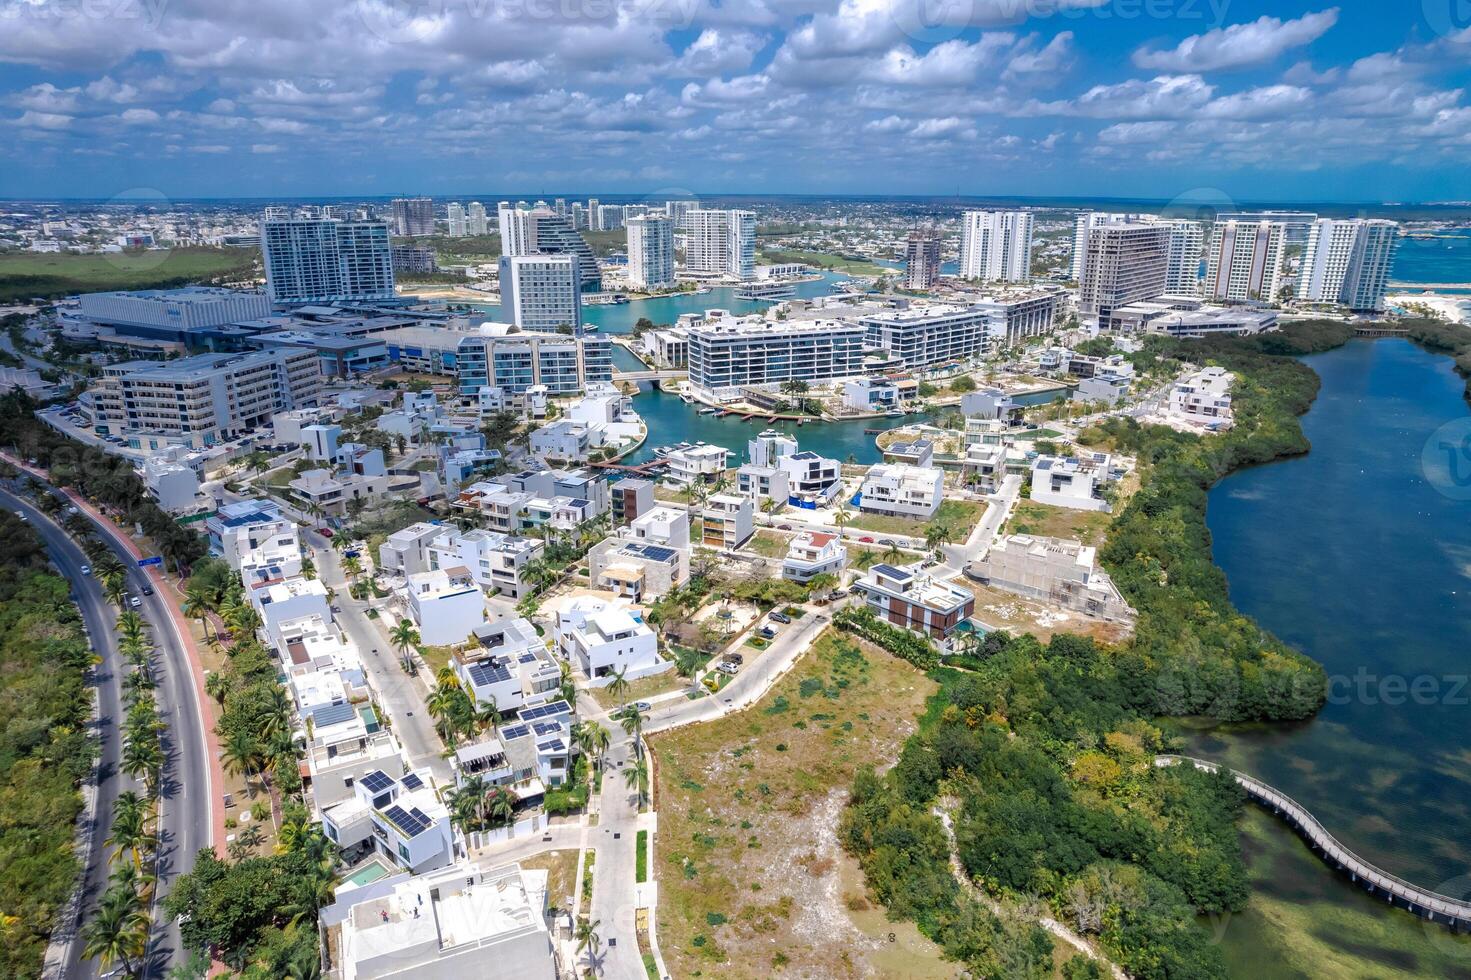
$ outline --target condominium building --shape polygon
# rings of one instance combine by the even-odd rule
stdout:
[[[277,305],[375,301],[394,298],[395,289],[388,224],[375,220],[344,220],[332,218],[289,217],[264,219],[259,226],[269,299]]]
[[[627,279],[630,285],[646,289],[665,288],[675,283],[674,241],[674,223],[669,217],[646,215],[629,219],[627,223],[627,248],[628,256]]]
[[[858,321],[865,330],[865,346],[870,349],[881,349],[902,362],[905,369],[914,370],[944,364],[960,362],[990,354],[993,350],[992,323],[997,314],[997,309],[949,304],[921,304],[900,310],[861,317]]]
[[[484,205],[478,201],[473,201],[468,206],[466,221],[468,236],[484,236],[490,232],[488,217]]]
[[[1031,535],[1016,534],[1001,538],[968,567],[968,572],[985,584],[1016,594],[1050,603],[1096,617],[1118,620],[1131,620],[1134,614],[1109,577],[1098,565],[1096,549],[1078,541]]]
[[[941,238],[937,231],[930,229],[921,229],[910,232],[906,242],[904,284],[905,289],[924,291],[931,289],[938,283],[941,273]]]
[[[418,237],[433,236],[435,228],[433,204],[431,199],[426,197],[392,199],[391,206],[393,233],[400,237]]]
[[[1204,245],[1204,230],[1201,222],[1187,219],[1170,219],[1163,222],[1170,228],[1165,291],[1170,294],[1192,296],[1198,292],[1200,259]]]
[[[972,593],[947,581],[934,579],[916,567],[899,567],[881,563],[873,565],[863,577],[854,582],[853,590],[864,597],[866,608],[880,619],[946,645],[974,613],[975,598]]]
[[[88,392],[97,432],[113,435],[146,433],[172,437],[195,449],[227,441],[247,431],[269,424],[275,414],[316,403],[323,383],[318,358],[310,352],[289,348],[243,353],[200,354],[167,362],[139,361],[103,366],[101,378]]]
[[[897,463],[875,465],[870,468],[862,484],[859,506],[861,512],[929,521],[937,512],[943,500],[943,470]]]
[[[1204,298],[1240,302],[1257,301],[1274,302],[1278,300],[1282,282],[1286,240],[1286,226],[1280,223],[1264,221],[1252,223],[1231,220],[1214,224],[1206,257],[1206,273],[1202,288]]]
[[[1398,226],[1396,222],[1380,219],[1320,219],[1314,222],[1310,231],[1298,281],[1298,298],[1312,302],[1339,303],[1354,311],[1383,311],[1384,295],[1395,250],[1398,244]]]
[[[503,256],[563,255],[577,257],[577,277],[581,291],[594,291],[601,288],[601,278],[597,259],[590,246],[572,226],[568,218],[540,202],[530,208],[501,201],[498,208],[498,222]]]
[[[746,497],[723,493],[712,495],[701,510],[702,527],[700,543],[706,547],[727,551],[741,547],[754,533],[753,519],[754,509],[752,500]]]
[[[655,507],[654,484],[651,480],[631,478],[625,478],[610,486],[611,504],[611,523],[615,529],[631,523],[642,515],[648,513]]]
[[[401,273],[426,274],[438,273],[439,269],[434,249],[426,245],[406,244],[394,244],[391,249],[391,261],[396,276]]]
[[[961,217],[959,274],[962,278],[1019,282],[1029,280],[1031,273],[1033,214],[1025,211],[965,211]]]
[[[1212,429],[1230,428],[1233,421],[1232,400],[1230,390],[1235,377],[1222,367],[1207,367],[1178,382],[1171,389],[1167,414],[1174,420],[1206,426]]]
[[[1159,296],[1165,292],[1171,231],[1167,224],[1141,223],[1104,224],[1089,231],[1082,277],[1079,283],[1079,311],[1084,316],[1105,319],[1114,307]]]
[[[732,393],[745,386],[773,384],[794,380],[811,382],[863,374],[865,326],[834,320],[793,320],[772,322],[736,320],[693,327],[688,330],[688,357],[689,379],[694,386],[710,391]]]
[[[688,275],[699,278],[727,278],[745,281],[754,277],[756,216],[752,211],[692,208],[685,213],[686,228],[685,265]]]
[[[1285,239],[1288,244],[1306,244],[1313,224],[1317,219],[1317,214],[1309,212],[1274,210],[1219,212],[1215,217],[1216,223],[1234,221],[1251,224],[1265,221],[1284,225]]]
[[[686,230],[688,225],[687,216],[690,211],[699,208],[699,202],[692,200],[671,200],[665,202],[664,212],[675,224],[680,231]]]
[[[447,233],[449,237],[465,237],[468,232],[468,219],[464,208],[459,202],[450,202],[447,206]]]
[[[1145,221],[1146,217],[1142,215],[1084,211],[1076,216],[1070,268],[1070,277],[1075,281],[1081,282],[1085,268],[1093,231],[1099,228],[1113,224],[1136,223]]]
[[[574,334],[582,333],[581,292],[579,286],[579,258],[574,255],[533,255],[515,256],[503,255],[499,262],[502,309],[520,329],[531,331],[554,331],[569,330]]]
[[[468,571],[475,584],[486,594],[500,594],[519,599],[528,591],[528,584],[523,581],[521,574],[526,565],[543,553],[543,543],[532,538],[514,536],[483,529],[460,530],[452,526],[440,526],[438,535],[429,542],[427,549],[427,570],[461,568]]]
[[[507,325],[486,325],[471,331],[428,327],[401,327],[383,332],[380,336],[391,360],[411,370],[454,377],[460,394],[467,398],[478,398],[482,387],[499,388],[502,395],[530,398],[534,389],[545,387],[546,393],[557,395],[574,394],[584,389],[586,383],[612,381],[612,340],[594,335],[574,337],[556,333],[507,333]]]
[[[971,310],[985,316],[986,331],[994,345],[1010,347],[1016,345],[1028,338],[1045,335],[1055,328],[1066,302],[1066,295],[1061,288],[1055,286],[1032,291],[978,299],[971,304]]]

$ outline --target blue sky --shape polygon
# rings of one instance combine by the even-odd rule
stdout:
[[[0,0],[0,197],[458,195],[516,192],[646,194],[661,200],[675,192],[1111,195],[1200,200],[1471,200],[1471,0],[1375,0],[1341,5],[1250,0],[337,0]]]

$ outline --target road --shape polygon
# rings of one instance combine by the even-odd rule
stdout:
[[[155,692],[161,716],[167,727],[161,739],[166,758],[160,790],[159,895],[165,897],[174,880],[192,868],[198,851],[214,844],[210,759],[188,653],[158,588],[153,596],[143,596],[139,612],[150,625],[155,652],[153,671],[157,684]],[[150,953],[143,976],[162,977],[172,965],[182,960],[178,925],[158,914],[150,941]],[[140,595],[145,580],[132,554],[109,532],[112,528],[93,520],[99,531],[99,536],[128,571],[126,583],[131,594]],[[112,634],[110,622],[103,635]]]
[[[76,603],[101,662],[91,673],[98,704],[96,730],[100,748],[93,818],[85,851],[81,855],[85,868],[78,906],[82,919],[91,914],[107,886],[109,873],[107,839],[112,829],[112,805],[120,791],[137,788],[133,781],[118,770],[121,753],[120,720],[123,716],[120,677],[123,663],[115,640],[115,615],[97,582],[79,570],[90,561],[77,544],[61,529],[25,498],[0,490],[0,502],[7,508],[24,514],[43,541],[57,571],[71,583]],[[82,944],[76,937],[81,921],[64,912],[52,939],[53,947],[48,952],[46,975],[73,978],[96,976],[95,963],[81,959]],[[51,957],[59,948],[60,958]]]
[[[977,558],[993,541],[1020,495],[1023,476],[1016,474],[1011,474],[1004,477],[1001,485],[990,499],[985,513],[965,542],[943,546],[941,550],[945,560],[943,565],[936,569],[937,574],[946,575],[963,573],[966,566]]]
[[[440,785],[454,785],[453,768],[442,755],[443,747],[426,707],[423,693],[417,680],[404,673],[397,655],[376,623],[365,615],[370,604],[352,598],[339,555],[325,537],[313,531],[303,531],[303,541],[314,549],[313,559],[322,582],[335,592],[336,621],[357,649],[381,706],[391,719],[393,730],[414,768],[429,767]]]

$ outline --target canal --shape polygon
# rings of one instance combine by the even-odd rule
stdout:
[[[1468,418],[1462,383],[1446,357],[1429,354],[1403,340],[1358,341],[1306,360],[1322,376],[1322,393],[1302,422],[1313,447],[1310,455],[1236,473],[1211,490],[1208,514],[1216,561],[1226,573],[1236,606],[1323,664],[1330,677],[1330,702],[1307,724],[1225,726],[1192,734],[1189,752],[1233,765],[1269,782],[1310,809],[1343,844],[1391,873],[1457,897],[1471,893],[1471,752],[1466,737],[1471,727],[1471,502],[1437,492],[1422,472],[1422,450],[1441,425]],[[1288,830],[1255,812],[1244,823],[1254,888],[1251,908],[1220,931],[1235,976],[1471,976],[1471,946],[1440,929],[1386,908],[1319,864]]]

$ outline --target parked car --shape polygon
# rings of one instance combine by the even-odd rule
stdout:
[[[768,625],[760,630],[758,635],[768,640],[775,638],[777,631]]]
[[[874,539],[870,536],[864,536],[857,539],[862,543],[874,543]]]
[[[720,672],[733,676],[739,672],[739,665],[726,660],[720,664],[716,669]]]
[[[793,529],[793,524],[785,523],[777,526],[779,530],[788,531]]]
[[[885,538],[883,539],[879,539],[877,543],[887,547],[896,545],[896,543],[893,539],[889,538]]]
[[[774,610],[769,613],[769,618],[774,621],[783,624],[788,624],[792,621],[791,617],[779,611]]]
[[[725,661],[738,665],[743,664],[743,655],[739,653],[730,653],[725,656]]]
[[[639,701],[634,703],[634,708],[640,712],[647,712],[652,709],[652,705],[646,701]]]
[[[20,510],[16,510],[15,513],[16,517],[23,521],[27,521],[28,519],[25,513]]]
[[[334,532],[330,528],[322,527],[317,529],[320,534],[330,539],[334,536]]]

